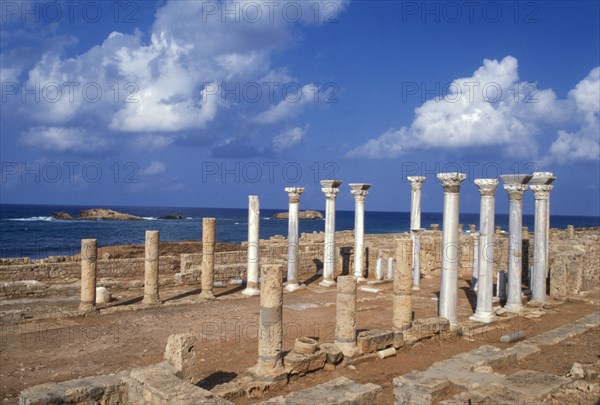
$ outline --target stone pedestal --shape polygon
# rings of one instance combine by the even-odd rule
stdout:
[[[472,266],[471,285],[470,289],[473,291],[478,291],[479,264],[479,256],[480,252],[479,245],[479,240],[480,236],[479,233],[472,233],[473,245],[473,253]]]
[[[356,335],[356,306],[357,282],[355,276],[339,276],[337,286],[336,319],[335,342],[336,346],[343,352],[344,356],[352,357],[357,354]]]
[[[424,230],[425,229],[420,228],[416,229],[411,229],[412,251],[412,290],[420,290],[420,280],[421,276],[420,271],[420,253],[421,239],[421,235]]]
[[[241,293],[247,296],[254,296],[259,295],[260,291],[258,287],[259,278],[260,252],[259,238],[260,226],[260,217],[259,200],[258,196],[249,196],[248,223],[248,237],[247,270],[247,282],[246,287]]]
[[[214,275],[214,260],[215,242],[216,220],[215,218],[203,218],[202,241],[202,258],[201,291],[200,298],[205,299],[216,299],[213,293]]]
[[[145,270],[144,297],[142,303],[146,305],[155,305],[160,303],[159,294],[159,231],[155,230],[148,230],[145,235]]]
[[[260,300],[259,336],[258,347],[258,363],[249,371],[256,377],[263,380],[270,381],[286,378],[283,362],[282,348],[283,336],[283,318],[282,314],[283,304],[283,267],[280,265],[263,265],[262,270]]]
[[[96,309],[96,281],[97,259],[97,239],[81,239],[81,285],[79,310],[83,312],[94,312]]]
[[[324,246],[323,275],[323,279],[320,283],[320,285],[329,287],[330,286],[335,285],[334,274],[336,253],[335,255],[335,201],[342,181],[338,180],[321,180],[322,191],[326,198],[325,236]]]
[[[393,287],[393,329],[396,331],[402,331],[410,328],[412,324],[412,272],[411,268],[412,248],[412,243],[410,240],[396,239],[396,246],[395,255],[398,269],[394,272]]]
[[[439,316],[448,320],[453,327],[457,321],[456,313],[457,309],[457,293],[459,242],[458,227],[460,185],[466,178],[465,173],[440,173],[436,176],[444,189],[443,233],[442,236],[442,262],[439,307]]]
[[[364,213],[364,204],[365,198],[368,193],[368,190],[372,184],[356,183],[349,184],[351,191],[355,198],[355,210],[354,249],[355,254],[354,267],[354,275],[358,281],[363,281],[365,278],[364,263]]]
[[[297,291],[300,287],[298,280],[298,253],[299,241],[298,237],[299,229],[299,200],[304,188],[289,187],[284,189],[288,193],[289,201],[288,224],[288,255],[287,282],[285,288],[286,291]]]
[[[538,176],[536,179],[535,175],[531,180],[530,187],[534,194],[535,204],[534,229],[534,252],[532,282],[532,300],[539,303],[544,303],[546,296],[546,283],[548,264],[548,240],[549,227],[548,202],[549,194],[553,187],[550,183],[556,179],[552,176],[544,177]]]
[[[507,301],[505,308],[508,312],[519,314],[522,310],[522,269],[523,263],[522,258],[523,254],[522,250],[524,229],[522,225],[522,204],[523,194],[528,188],[527,184],[533,176],[521,174],[522,175],[502,175],[501,177],[504,183],[504,189],[508,192],[509,200],[509,233],[508,268],[508,293]]]
[[[475,182],[481,195],[480,212],[480,236],[479,263],[478,283],[477,304],[475,314],[469,318],[474,321],[488,323],[494,320],[495,316],[493,309],[494,245],[494,227],[495,193],[498,183],[498,179],[476,179]]]
[[[413,289],[418,290],[420,289],[420,277],[419,260],[415,257],[417,248],[415,239],[414,230],[421,229],[421,190],[426,177],[422,176],[408,176],[407,179],[411,185],[411,220],[410,224],[411,234],[411,238],[413,241],[413,270],[412,268],[413,276]]]

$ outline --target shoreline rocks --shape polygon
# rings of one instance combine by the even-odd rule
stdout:
[[[85,210],[81,210],[79,216],[74,217],[69,214],[65,212],[55,212],[51,215],[53,219],[64,220],[133,220],[143,220],[143,218],[141,217],[123,213],[108,209],[102,209],[97,208],[93,209]]]
[[[299,219],[322,220],[323,216],[320,212],[312,210],[307,210],[303,211],[299,211]],[[288,219],[289,213],[287,212],[282,212],[278,213],[274,213],[273,218],[278,219]]]

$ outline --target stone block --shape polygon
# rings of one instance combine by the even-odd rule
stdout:
[[[286,396],[281,396],[273,398],[259,404],[268,405],[287,405],[310,404],[362,405],[369,405],[377,403],[377,396],[383,390],[379,385],[371,384],[358,384],[345,377],[341,377],[316,386],[292,393]]]
[[[450,324],[448,320],[444,318],[434,317],[436,318],[429,318],[413,321],[412,327],[410,331],[412,335],[413,335],[419,339],[423,339],[432,337],[446,331],[450,330]]]
[[[340,363],[343,359],[343,353],[339,347],[332,343],[325,343],[320,345],[320,351],[326,353],[326,363],[329,364],[336,365]]]
[[[301,354],[294,352],[288,353],[284,359],[284,365],[287,373],[291,375],[303,375],[323,368],[326,362],[327,354],[322,351],[318,351],[312,354]]]
[[[174,334],[169,336],[167,342],[164,357],[177,371],[177,376],[184,380],[192,382],[197,380],[195,375],[196,363],[196,352],[195,348],[197,340],[195,336],[190,333],[184,334]]]
[[[375,352],[386,348],[392,346],[394,339],[394,332],[390,330],[369,330],[360,332],[357,337],[357,346],[360,354]]]

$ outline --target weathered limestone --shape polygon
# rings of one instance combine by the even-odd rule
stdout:
[[[416,230],[421,228],[421,191],[423,184],[426,179],[424,176],[408,176],[407,179],[411,185],[411,220],[410,224],[411,234],[411,238],[413,241],[413,289],[418,290],[420,289],[420,267],[419,269],[420,262],[418,257],[416,235],[414,234]]]
[[[420,257],[421,239],[421,235],[424,229],[420,228],[411,229],[412,248],[412,258],[413,262],[412,267],[412,290],[420,290]]]
[[[364,261],[364,204],[365,198],[368,193],[367,189],[371,188],[371,184],[359,183],[350,183],[351,192],[355,198],[355,218],[354,241],[354,250],[355,254],[354,265],[354,275],[359,282],[365,280]]]
[[[378,255],[376,265],[375,275],[375,279],[379,281],[383,280],[383,256],[382,252],[379,252]],[[360,280],[357,276],[357,280],[360,281]],[[356,278],[356,273],[355,276]]]
[[[458,239],[459,193],[460,191],[460,185],[466,178],[466,174],[462,173],[440,173],[436,176],[441,183],[444,190],[443,230],[442,241],[442,270],[439,303],[439,316],[448,319],[453,327],[457,321],[456,313],[457,309],[458,255],[459,250]]]
[[[528,175],[519,174],[517,175],[502,175],[501,177],[504,183],[504,189],[508,192],[509,200],[509,249],[508,272],[508,296],[505,308],[508,312],[519,314],[523,309],[521,293],[522,275],[522,250],[523,238],[522,215],[522,204],[523,194],[528,188],[527,184],[532,176]]]
[[[494,320],[495,316],[492,309],[493,305],[493,278],[494,274],[493,270],[494,242],[494,223],[495,193],[498,183],[498,179],[476,179],[475,183],[481,196],[480,211],[480,239],[481,247],[479,251],[479,261],[478,288],[476,312],[470,319],[475,321],[488,323]]]
[[[322,191],[325,195],[326,199],[325,238],[324,242],[323,279],[320,283],[320,285],[329,287],[335,284],[334,276],[335,260],[335,201],[342,181],[338,180],[321,180]]]
[[[356,343],[356,306],[357,282],[355,276],[338,276],[336,311],[336,322],[335,343],[338,348],[342,350],[344,356],[351,357],[357,354],[358,351]]]
[[[480,237],[479,233],[472,233],[471,235],[473,239],[473,251],[472,268],[471,285],[470,289],[473,291],[478,291],[479,263],[479,237]]]
[[[276,265],[263,265],[262,270],[260,300],[260,317],[259,322],[258,363],[249,371],[259,379],[269,381],[277,380],[281,378],[285,378],[285,371],[283,363],[282,347],[283,339],[283,319],[282,315],[283,303],[283,269],[282,265],[274,264]]]
[[[394,268],[394,258],[390,256],[389,258],[388,256],[387,275],[387,279],[389,280],[393,280]]]
[[[196,367],[197,363],[196,350],[197,339],[193,334],[189,333],[183,334],[174,334],[169,336],[165,350],[164,359],[170,363],[177,371],[176,375],[180,378],[184,380],[192,383],[196,382],[198,377]]]
[[[248,221],[248,237],[247,270],[247,282],[246,287],[241,293],[248,296],[255,296],[260,294],[260,291],[258,287],[259,277],[260,254],[259,237],[260,220],[259,197],[250,195],[249,198]]]
[[[568,238],[573,239],[575,238],[575,229],[573,225],[569,225],[567,226]]]
[[[298,236],[299,229],[298,225],[299,219],[299,200],[304,188],[289,187],[284,189],[288,193],[289,199],[288,234],[288,260],[287,283],[285,287],[285,291],[295,291],[301,287],[298,283],[298,247],[299,243]]]
[[[412,285],[411,268],[412,246],[411,240],[397,239],[395,255],[398,268],[394,273],[393,288],[393,329],[396,331],[402,331],[410,328],[412,324]]]
[[[534,231],[534,260],[532,274],[531,288],[533,293],[532,300],[543,303],[545,301],[546,281],[548,275],[549,233],[550,226],[549,201],[549,192],[554,188],[550,184],[557,178],[550,172],[534,172],[530,181],[531,189],[534,194],[535,204]]]
[[[155,305],[160,303],[159,294],[159,285],[158,281],[159,277],[159,231],[155,230],[146,231],[145,238],[145,270],[144,297],[142,303],[146,305]]]
[[[96,279],[97,257],[97,239],[82,239],[81,244],[81,286],[79,310],[83,312],[92,312],[96,310]]]
[[[203,218],[202,237],[202,263],[201,286],[201,291],[200,298],[205,299],[216,299],[213,293],[214,273],[214,260],[215,242],[216,220],[215,218]]]

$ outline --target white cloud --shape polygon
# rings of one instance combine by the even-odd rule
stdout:
[[[134,147],[152,151],[157,150],[163,149],[174,142],[175,140],[173,137],[165,135],[139,135],[131,142]]]
[[[164,163],[157,161],[152,161],[149,166],[144,169],[143,168],[140,172],[141,175],[149,176],[163,173],[166,169],[166,165]]]
[[[269,124],[281,121],[288,118],[293,117],[299,114],[307,104],[315,102],[315,96],[319,91],[318,87],[312,84],[308,84],[300,88],[290,86],[291,89],[289,93],[284,95],[283,99],[278,103],[255,117],[254,121],[261,124]],[[293,91],[295,89],[298,91]]]
[[[23,144],[45,150],[63,152],[74,152],[93,153],[100,152],[106,149],[109,145],[107,141],[95,135],[87,133],[83,128],[40,127],[35,127],[21,134],[20,139]]]
[[[410,126],[397,129],[392,128],[377,137],[348,152],[346,157],[393,158],[413,150],[435,148],[450,149],[497,146],[501,153],[515,157],[537,157],[539,147],[536,137],[549,125],[558,133],[558,139],[551,149],[578,159],[597,159],[597,134],[595,148],[593,139],[584,136],[585,141],[579,141],[580,135],[569,134],[559,129],[573,119],[573,112],[578,112],[580,122],[584,122],[587,127],[597,126],[598,106],[593,102],[598,99],[598,74],[596,69],[570,93],[569,100],[558,100],[552,89],[538,89],[536,84],[519,81],[517,60],[510,55],[501,60],[484,60],[483,65],[474,72],[472,76],[453,81],[445,95],[425,102],[415,109],[415,116]]]
[[[301,143],[305,136],[307,131],[307,127],[303,128],[298,127],[294,127],[278,135],[273,138],[273,148],[276,152],[280,152],[291,148]]]

